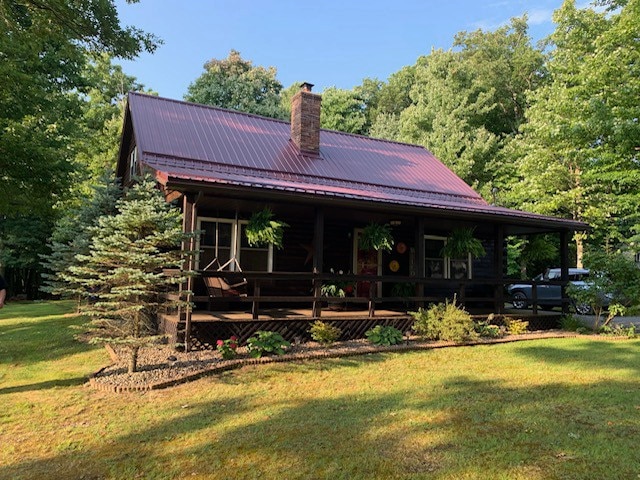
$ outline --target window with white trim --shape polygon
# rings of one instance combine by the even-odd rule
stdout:
[[[457,279],[472,278],[472,270],[471,272],[472,260],[471,255],[461,259],[453,259],[442,254],[442,251],[448,239],[440,236],[424,235],[425,249],[425,277],[430,278]]]
[[[134,177],[138,174],[138,162],[137,147],[134,145],[129,157],[129,177],[130,179]]]
[[[229,262],[234,256],[243,271],[264,271],[271,272],[273,268],[273,244],[266,247],[249,247],[244,231],[248,221],[220,218],[198,217],[197,228],[201,233],[198,245],[199,254],[196,263],[196,269],[216,270],[225,265],[225,270],[237,270],[236,262]]]

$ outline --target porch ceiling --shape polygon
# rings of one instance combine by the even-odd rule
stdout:
[[[386,221],[396,219],[408,221],[418,217],[431,218],[438,221],[440,226],[445,227],[445,223],[459,225],[460,223],[485,229],[491,228],[495,225],[504,225],[505,235],[520,235],[557,232],[562,230],[581,231],[589,229],[588,225],[580,222],[541,215],[488,205],[483,208],[464,208],[454,205],[419,205],[376,201],[364,198],[349,198],[320,194],[316,195],[305,192],[295,192],[188,180],[169,178],[164,182],[168,188],[184,192],[201,193],[198,203],[200,208],[233,211],[254,211],[257,205],[269,206],[275,210],[296,215],[310,215],[316,207],[324,207],[326,215],[356,221]]]

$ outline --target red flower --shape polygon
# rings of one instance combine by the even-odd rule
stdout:
[[[231,340],[235,342],[239,339],[235,336],[231,336],[230,339]]]
[[[234,350],[237,349],[238,346],[237,343],[231,343],[229,346],[230,348]]]
[[[224,341],[222,340],[217,340],[217,346],[222,346],[224,345]]]

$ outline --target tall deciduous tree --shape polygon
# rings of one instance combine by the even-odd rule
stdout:
[[[279,95],[283,85],[276,78],[276,69],[272,67],[253,66],[252,62],[243,59],[238,51],[231,50],[227,58],[221,60],[213,59],[204,64],[205,72],[188,87],[188,91],[184,98],[188,101],[241,111],[276,118],[282,118],[287,114],[281,109]]]
[[[0,7],[0,135],[0,229],[17,244],[29,245],[28,250],[4,248],[0,268],[8,268],[12,286],[18,293],[37,292],[37,259],[54,222],[54,206],[68,195],[77,165],[74,161],[78,148],[77,139],[85,133],[78,125],[83,103],[79,92],[85,91],[89,80],[83,75],[87,52],[107,52],[117,57],[132,58],[143,50],[152,51],[159,40],[133,27],[121,27],[113,0],[79,0],[71,2],[64,0],[0,0]],[[19,225],[23,224],[37,229],[36,237]],[[25,255],[30,258],[29,267],[23,267]],[[35,246],[28,241],[38,238]]]
[[[511,201],[524,209],[586,221],[596,227],[590,241],[611,248],[630,238],[639,223],[637,206],[640,202],[640,165],[637,148],[640,143],[640,129],[637,100],[640,96],[640,2],[603,2],[614,9],[609,12],[598,12],[589,8],[578,9],[573,0],[567,0],[553,16],[558,26],[550,38],[553,48],[547,65],[552,80],[532,95],[532,105],[528,112],[528,120],[516,145],[520,157],[518,168],[520,175],[511,192]],[[576,236],[578,265],[582,256],[583,236]]]
[[[329,87],[323,91],[322,96],[321,119],[321,126],[328,129],[341,131],[349,133],[363,134],[366,132],[367,120],[365,112],[367,106],[358,93],[352,90],[339,89],[335,87]]]

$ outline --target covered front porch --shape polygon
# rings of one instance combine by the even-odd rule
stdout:
[[[432,209],[341,200],[319,200],[273,192],[266,203],[251,191],[222,191],[209,187],[196,192],[185,192],[182,196],[185,232],[198,232],[184,248],[199,253],[189,259],[184,268],[198,273],[183,286],[195,306],[166,317],[160,326],[177,342],[197,346],[234,335],[243,337],[248,331],[277,329],[289,336],[290,340],[307,337],[308,324],[318,319],[332,323],[341,322],[344,335],[350,338],[362,337],[366,330],[378,324],[393,325],[405,332],[414,321],[406,312],[454,298],[473,314],[503,314],[505,310],[505,286],[516,281],[506,277],[506,237],[510,235],[557,234],[561,245],[560,266],[566,274],[561,284],[566,286],[569,263],[567,247],[572,231],[560,222],[556,226],[546,219],[501,217],[483,213]],[[244,233],[250,215],[267,205],[276,218],[287,223],[282,248],[249,246]],[[448,258],[441,251],[455,228],[471,228],[484,247],[485,255],[479,258]],[[377,252],[360,248],[359,241],[363,228],[372,222],[391,226],[393,249]],[[543,328],[548,328],[552,319],[543,319]],[[565,298],[564,309],[568,308],[569,300]]]

